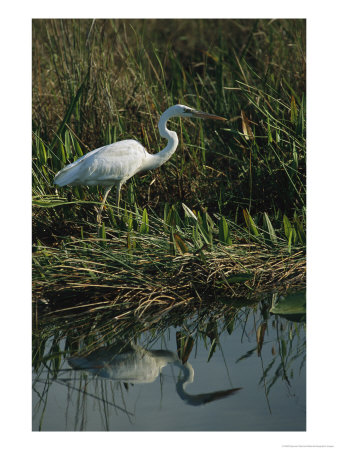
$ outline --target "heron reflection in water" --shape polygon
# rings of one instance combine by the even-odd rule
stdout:
[[[218,399],[221,399],[233,394],[242,388],[236,388],[193,395],[186,392],[186,386],[194,381],[194,370],[189,362],[182,363],[178,357],[174,352],[163,350],[147,350],[142,347],[132,343],[124,347],[123,351],[119,352],[119,348],[115,345],[107,347],[102,347],[83,357],[71,357],[68,361],[72,368],[78,370],[85,370],[97,376],[126,383],[139,384],[154,382],[161,372],[164,367],[170,364],[179,368],[182,370],[183,376],[179,378],[176,384],[176,390],[181,399],[190,405],[196,406],[208,403]]]

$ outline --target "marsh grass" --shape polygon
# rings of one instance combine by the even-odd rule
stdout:
[[[71,235],[54,245],[47,246],[40,242],[35,246],[33,256],[35,295],[47,298],[63,298],[76,295],[80,298],[90,293],[94,298],[103,295],[115,305],[122,304],[126,307],[134,307],[142,315],[141,310],[153,306],[169,306],[175,301],[189,302],[217,296],[238,297],[245,295],[254,299],[265,290],[302,287],[305,280],[305,258],[302,244],[298,240],[298,246],[289,247],[286,233],[282,238],[266,226],[266,230],[257,227],[246,210],[245,217],[250,217],[249,228],[245,229],[229,222],[222,215],[219,220],[205,212],[184,211],[179,214],[175,207],[166,205],[164,219],[160,219],[154,212],[148,214],[145,208],[142,213],[125,209],[123,217],[114,216],[112,210],[110,222],[99,227],[87,223],[80,227],[81,239]],[[293,230],[286,230],[292,236]]]
[[[305,63],[305,22],[299,20],[33,20],[33,290],[39,297],[88,292],[92,295],[107,290],[116,301],[146,305],[169,304],[171,300],[209,297],[214,290],[234,297],[267,289],[303,284],[305,280],[305,140],[306,136]],[[178,134],[180,142],[177,151],[170,161],[159,169],[133,178],[122,188],[122,214],[116,214],[113,197],[109,197],[104,213],[104,224],[98,228],[96,224],[96,210],[102,198],[101,187],[67,187],[57,190],[52,181],[56,172],[88,151],[105,144],[128,138],[138,139],[152,153],[164,147],[157,130],[158,117],[167,107],[179,102],[226,117],[225,127],[206,121],[172,121],[170,125]]]

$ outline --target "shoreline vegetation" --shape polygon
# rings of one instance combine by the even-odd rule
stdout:
[[[306,280],[306,190],[305,20],[299,20],[51,20],[39,19],[32,22],[33,46],[33,142],[32,177],[33,265],[33,298],[37,305],[50,304],[56,309],[86,306],[100,309],[108,306],[141,315],[154,309],[166,311],[176,306],[227,298],[256,300],[265,292],[282,292],[304,289]],[[173,157],[161,168],[134,177],[122,188],[120,210],[117,214],[113,195],[109,196],[103,212],[103,222],[99,227],[95,218],[104,190],[100,187],[57,187],[52,183],[55,173],[87,152],[106,144],[125,139],[137,139],[153,154],[166,146],[156,130],[159,116],[168,107],[177,102],[227,118],[225,125],[211,122],[174,119],[168,126],[179,134],[179,146]]]

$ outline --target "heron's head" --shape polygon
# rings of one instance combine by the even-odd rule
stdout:
[[[187,106],[178,104],[169,108],[166,112],[170,117],[178,116],[181,117],[188,117],[206,119],[220,120],[225,121],[226,119],[222,117],[215,115],[196,110]]]

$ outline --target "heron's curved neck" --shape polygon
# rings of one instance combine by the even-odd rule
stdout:
[[[164,112],[160,118],[158,125],[159,130],[161,137],[162,137],[168,140],[166,147],[158,153],[152,155],[151,168],[155,168],[159,167],[171,158],[171,157],[175,152],[177,148],[178,144],[178,138],[176,132],[167,129],[167,122],[171,116],[171,115]]]
[[[178,360],[173,364],[180,368],[183,372],[183,378],[178,380],[176,387],[178,393],[182,399],[186,399],[190,396],[185,391],[185,386],[193,382],[194,378],[194,370],[190,363],[186,362],[187,363],[183,364]]]

